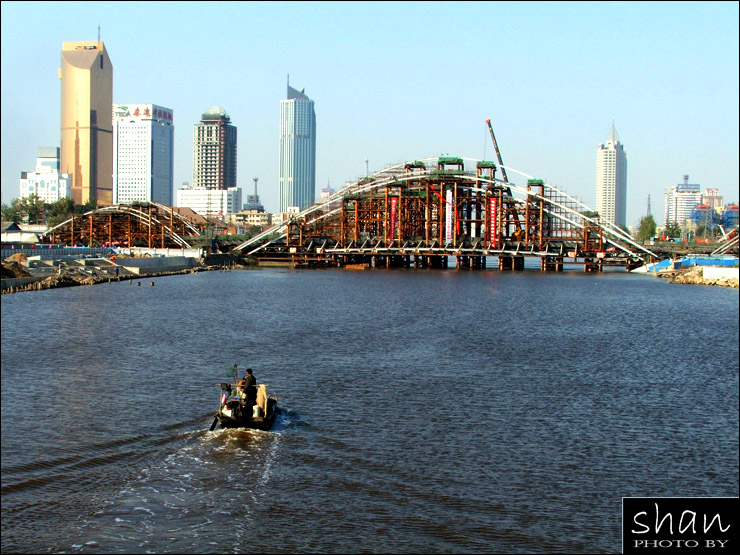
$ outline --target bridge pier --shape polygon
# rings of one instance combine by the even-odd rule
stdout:
[[[551,257],[547,256],[541,258],[541,271],[550,271],[563,272],[563,257]]]
[[[499,270],[506,271],[522,271],[524,268],[524,256],[515,256],[499,255],[498,259],[499,263]]]
[[[589,273],[596,273],[602,271],[602,259],[595,260],[591,258],[584,258],[584,272]]]
[[[425,255],[421,257],[422,259],[422,267],[432,269],[446,269],[448,266],[448,256],[430,255]]]
[[[456,267],[459,269],[485,269],[486,265],[486,260],[484,256],[456,256]]]

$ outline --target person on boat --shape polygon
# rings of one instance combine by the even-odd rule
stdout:
[[[244,383],[243,390],[246,394],[247,399],[253,404],[256,402],[257,392],[256,384],[257,385],[256,379],[251,368],[247,368],[247,374],[242,380]]]
[[[237,396],[243,399],[245,396],[246,376],[240,380],[236,385]]]

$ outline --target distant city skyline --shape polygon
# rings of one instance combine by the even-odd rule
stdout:
[[[317,102],[316,182],[341,188],[345,183],[399,162],[441,155],[491,159],[494,153],[484,120],[491,119],[505,164],[548,182],[595,208],[594,149],[613,118],[629,149],[629,180],[626,225],[637,225],[652,197],[655,220],[662,225],[664,190],[686,173],[705,188],[718,188],[727,203],[738,202],[738,9],[733,2],[669,2],[585,3],[461,2],[450,5],[428,4],[420,14],[417,2],[363,3],[308,2],[291,4],[290,11],[270,2],[219,3],[219,30],[203,27],[201,21],[213,16],[213,4],[195,2],[175,4],[165,2],[91,3],[81,12],[77,4],[3,1],[1,5],[2,203],[19,197],[19,174],[33,167],[38,146],[60,146],[60,47],[64,42],[96,38],[98,30],[115,64],[112,103],[148,98],[172,109],[180,123],[174,130],[174,183],[192,182],[193,158],[191,123],[197,122],[205,106],[225,106],[239,128],[237,186],[246,193],[258,176],[261,200],[268,212],[279,210],[280,114],[276,108],[285,91],[285,75],[306,87]],[[139,10],[136,40],[120,18],[122,6],[131,14]],[[34,21],[34,40],[27,40],[28,21]]]

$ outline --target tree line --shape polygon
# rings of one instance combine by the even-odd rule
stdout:
[[[35,194],[25,198],[16,198],[9,204],[2,204],[0,209],[3,222],[23,223],[31,225],[39,225],[44,224],[51,228],[71,218],[75,215],[81,215],[97,208],[97,204],[94,198],[83,204],[75,204],[73,200],[65,197],[53,203],[46,203]]]

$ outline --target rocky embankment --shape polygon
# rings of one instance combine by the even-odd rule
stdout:
[[[35,276],[25,265],[25,255],[16,254],[2,262],[2,280],[17,281],[18,283],[9,287],[3,284],[2,294],[84,285],[90,285],[135,279],[139,279],[181,274],[188,274],[203,271],[212,271],[226,268],[233,269],[245,267],[244,260],[225,256],[208,258],[202,261],[202,266],[173,271],[153,271],[142,275],[129,273],[124,268],[116,275],[109,270],[103,271],[99,268],[86,273],[83,269],[66,266],[60,269],[60,273],[44,277]]]
[[[672,283],[682,284],[705,285],[727,287],[739,289],[739,282],[738,278],[730,278],[726,277],[716,278],[704,278],[703,266],[695,266],[690,268],[684,268],[675,270],[671,269],[658,272],[657,277],[667,280]]]

